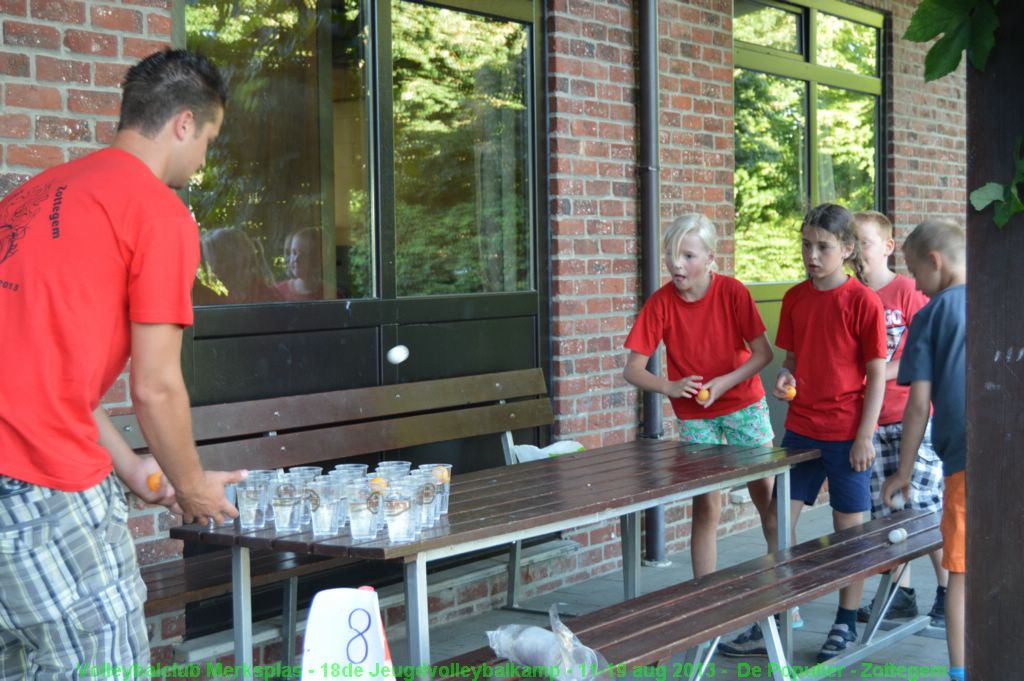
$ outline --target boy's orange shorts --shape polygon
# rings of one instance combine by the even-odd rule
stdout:
[[[966,573],[966,483],[965,470],[944,478],[943,511],[941,521],[941,531],[943,538],[943,556],[942,565],[951,572],[958,573]]]

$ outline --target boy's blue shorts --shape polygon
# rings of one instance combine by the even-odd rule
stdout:
[[[814,503],[826,478],[829,482],[830,506],[836,511],[843,513],[854,513],[868,511],[871,507],[871,494],[870,489],[871,467],[862,472],[854,472],[848,460],[853,441],[825,441],[809,438],[787,430],[780,446],[788,448],[818,448],[821,452],[821,458],[800,463],[791,469],[791,499],[801,501],[808,505]]]

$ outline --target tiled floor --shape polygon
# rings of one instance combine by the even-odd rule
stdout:
[[[888,679],[899,681],[916,678],[946,680],[945,667],[948,661],[943,630],[929,630],[920,634],[906,638],[880,652],[868,662],[844,669],[838,679]],[[546,625],[548,617],[500,610],[452,624],[431,630],[432,659],[442,660],[487,644],[486,632],[503,624],[517,623]],[[546,609],[551,602],[565,603],[564,610],[584,612],[618,602],[622,596],[621,573],[612,574],[569,587],[524,603],[524,607]],[[838,596],[834,594],[800,608],[806,626],[795,633],[793,665],[811,665],[833,620]],[[721,539],[719,543],[719,566],[727,566],[755,557],[765,550],[759,528],[743,533]],[[688,579],[692,576],[688,554],[669,556],[673,565],[663,568],[644,567],[641,576],[641,591],[648,592]],[[924,614],[930,609],[935,592],[935,575],[926,556],[915,561],[912,572],[912,586],[918,591],[918,605]],[[798,531],[798,540],[803,541],[831,532],[831,514],[825,506],[803,513]],[[767,659],[732,660],[716,655],[715,661],[715,679],[753,678],[754,665],[767,665]],[[408,661],[405,640],[395,640],[391,644],[396,665]],[[874,578],[866,585],[865,594],[873,594],[879,578]],[[744,662],[752,665],[745,669],[737,665]],[[571,618],[565,622],[571,628]]]

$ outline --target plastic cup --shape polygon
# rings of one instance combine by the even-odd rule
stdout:
[[[236,483],[229,483],[224,486],[225,496],[228,502],[237,506],[237,496]],[[225,516],[223,521],[219,523],[214,523],[211,517],[211,524],[217,527],[233,527],[235,519],[227,516]]]
[[[345,485],[345,493],[348,503],[349,528],[353,539],[358,541],[376,539],[378,528],[378,519],[382,509],[382,492],[373,490],[363,481],[356,481]]]
[[[368,470],[368,464],[348,463],[335,465],[333,471],[349,471],[357,473],[360,475],[365,475]]]
[[[239,521],[241,530],[263,529],[266,524],[266,509],[268,501],[268,479],[260,476],[255,477],[251,475],[244,481],[237,483],[236,495],[239,512]]]
[[[291,533],[298,532],[301,528],[302,512],[307,495],[302,481],[286,477],[285,479],[274,482],[271,486],[271,502],[274,512],[275,530],[279,533]]]
[[[393,543],[408,542],[415,539],[417,531],[417,520],[418,505],[415,501],[418,490],[417,483],[410,481],[401,481],[389,486],[383,495],[385,517],[387,518],[387,529],[389,541]]]
[[[439,497],[440,495],[439,516],[447,514],[448,510],[452,464],[425,464],[420,466],[420,469],[431,471],[440,486]]]
[[[331,536],[338,531],[337,516],[341,498],[341,484],[325,476],[307,483],[308,496],[307,497],[311,512],[311,526],[314,537],[320,537]]]
[[[410,476],[416,487],[420,509],[419,523],[421,528],[428,528],[433,527],[439,514],[439,502],[438,491],[440,487],[429,470],[417,470]]]

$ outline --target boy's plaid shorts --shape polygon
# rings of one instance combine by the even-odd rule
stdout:
[[[146,588],[139,574],[133,540],[127,526],[128,506],[121,483],[112,475],[94,486],[81,492],[66,492],[23,483],[1,476],[0,511],[0,680],[79,678],[80,665],[127,669],[149,665],[149,646],[143,612]]]
[[[914,510],[941,511],[943,494],[943,470],[941,460],[933,448],[931,442],[931,422],[929,421],[915,460],[910,489],[910,498],[906,500],[905,508]],[[885,517],[894,511],[883,504],[880,497],[882,485],[886,477],[895,474],[899,467],[900,449],[902,437],[903,424],[899,422],[878,427],[874,436],[875,458],[873,462],[870,481],[872,504],[871,518]]]

